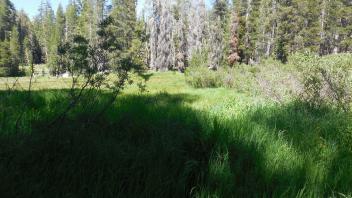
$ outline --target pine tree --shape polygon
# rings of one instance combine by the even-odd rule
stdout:
[[[268,57],[273,53],[273,49],[275,45],[275,40],[277,32],[277,7],[278,3],[277,0],[263,0],[260,2],[259,9],[259,14],[258,27],[257,25],[258,31],[257,29],[258,36],[256,41],[257,59],[259,58],[257,57],[263,57],[267,58]]]
[[[14,7],[12,3],[8,0],[1,0],[0,3],[0,41],[4,41],[4,40],[9,38],[9,35],[15,22],[16,18],[16,12]]]
[[[276,40],[275,52],[276,58],[282,61],[282,62],[286,62],[288,54],[291,53],[294,45],[294,40],[296,33],[297,35],[297,29],[300,27],[292,27],[292,23],[297,24],[297,22],[294,16],[296,11],[294,8],[293,2],[290,0],[284,0],[279,4],[278,9],[279,14],[278,25],[278,30]]]
[[[93,39],[94,29],[93,31],[94,22],[94,18],[92,17],[94,13],[93,12],[93,8],[92,1],[90,0],[83,0],[82,3],[82,10],[79,17],[79,30],[80,34],[82,35],[90,41]]]
[[[229,5],[228,0],[215,0],[214,5],[214,19],[220,18],[221,24],[224,29],[224,25],[223,27],[225,21],[228,20],[228,13]]]
[[[61,4],[60,3],[57,9],[56,15],[55,32],[56,36],[58,40],[58,42],[64,42],[65,38],[65,28],[66,21],[63,9]]]
[[[210,60],[211,63],[210,68],[212,69],[216,69],[226,61],[226,58],[229,54],[229,46],[225,44],[230,38],[229,18],[230,14],[229,9],[229,4],[228,0],[215,0],[214,5],[213,12],[211,18],[213,24],[211,24],[209,39],[210,48],[210,57],[215,60]]]
[[[295,0],[294,6],[295,12],[296,23],[299,28],[294,36],[294,42],[291,51],[295,51],[308,50],[317,53],[319,52],[320,37],[319,34],[319,18],[320,14],[319,5],[317,1],[305,0]]]
[[[25,45],[24,42],[30,33],[31,26],[31,22],[27,15],[22,11],[19,11],[17,15],[17,24],[19,32],[20,53],[20,57],[19,57],[21,65],[26,63],[25,49]]]
[[[111,52],[114,51],[110,55],[111,60],[113,63],[114,69],[117,69],[125,67],[129,67],[132,65],[137,66],[141,62],[135,60],[139,60],[136,50],[139,51],[141,46],[139,40],[136,27],[137,27],[136,8],[136,2],[128,0],[114,0],[113,3],[113,8],[109,17],[104,20],[102,25],[102,29],[99,33],[104,37],[104,41],[108,47],[109,46]]]
[[[39,13],[36,17],[35,19],[34,26],[35,34],[37,35],[39,42],[41,46],[41,50],[43,53],[42,62],[48,62],[49,58],[49,51],[51,48],[50,44],[51,46],[52,41],[55,36],[55,15],[49,2],[47,1],[42,1],[40,6],[39,9]]]
[[[137,18],[136,17],[136,2],[133,0],[116,0],[114,1],[113,2],[113,10],[110,16],[112,17],[113,21],[113,23],[111,27],[113,31],[112,33],[115,34],[117,46],[118,44],[121,49],[121,51],[125,51],[129,49],[131,47],[133,38],[135,37],[135,30]]]
[[[10,70],[9,65],[10,67],[12,63],[11,58],[10,46],[9,41],[5,40],[4,41],[0,41],[0,76],[9,76],[10,74]]]
[[[107,14],[106,5],[106,0],[94,0],[92,4],[93,6],[93,22],[92,33],[93,31],[92,41],[95,43],[97,43],[97,35],[99,24],[103,21]]]
[[[338,37],[336,40],[338,48],[339,49],[334,51],[337,52],[347,52],[351,50],[352,50],[352,15],[351,17],[352,9],[352,2],[348,0],[337,0],[338,5],[337,14],[337,21],[334,23],[337,24],[337,28],[338,34],[337,32]]]
[[[16,75],[18,71],[20,51],[19,44],[19,35],[16,24],[16,11],[12,3],[8,0],[2,0],[0,3],[0,76]]]
[[[9,47],[10,45],[11,60],[10,69],[9,71],[11,76],[17,75],[19,70],[20,56],[20,47],[19,38],[19,34],[18,30],[16,26],[15,25],[12,29],[11,33]]]
[[[70,0],[67,7],[65,15],[66,20],[65,39],[67,41],[72,41],[75,35],[79,34],[78,33],[77,27],[78,27],[79,8],[77,2],[74,0]]]

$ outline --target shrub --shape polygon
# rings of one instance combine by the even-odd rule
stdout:
[[[218,71],[212,71],[210,70],[206,67],[188,67],[185,73],[186,77],[186,82],[192,86],[196,88],[212,88],[221,87],[222,85],[222,78]]]
[[[302,84],[304,85],[304,89],[301,95],[303,100],[309,103],[313,107],[319,107],[325,104],[334,106],[345,111],[349,111],[352,100],[352,54],[341,54],[331,55],[323,57],[318,57],[317,55],[307,54],[296,54],[292,62],[295,65],[302,71]]]
[[[4,77],[8,76],[8,74],[9,72],[7,67],[0,67],[0,77]]]
[[[260,95],[277,102],[282,102],[292,97],[301,90],[301,86],[300,86],[296,76],[292,74],[292,72],[283,68],[281,63],[266,62],[260,65],[251,66],[247,65],[237,65],[234,67],[222,67],[215,71],[209,69],[205,67],[189,67],[186,71],[186,82],[196,88],[209,88],[222,87],[235,89],[237,92],[246,93],[250,95]]]
[[[292,99],[301,92],[302,86],[298,78],[297,71],[288,66],[273,60],[265,60],[260,66],[260,71],[256,73],[255,78],[255,86],[257,87],[259,94],[270,100],[275,102],[282,103]]]
[[[283,102],[297,97],[314,108],[318,108],[324,105],[331,105],[347,112],[350,109],[352,100],[352,54],[344,54],[332,55],[321,57],[315,54],[308,52],[303,53],[296,53],[289,57],[288,64],[283,64],[277,61],[270,59],[264,60],[258,65],[248,66],[250,65],[237,65],[231,68],[224,66],[220,67],[217,71],[210,71],[207,67],[206,58],[201,53],[193,57],[190,66],[186,72],[186,81],[192,86],[197,88],[218,87],[234,88],[236,91],[248,93],[252,95],[260,95],[276,102]]]
[[[206,48],[203,49],[199,51],[196,51],[192,56],[189,62],[189,67],[192,68],[201,67],[205,68],[208,67],[209,63],[208,62],[208,52]]]

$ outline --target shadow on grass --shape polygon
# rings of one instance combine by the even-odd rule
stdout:
[[[305,186],[306,190],[310,189],[315,196],[331,196],[332,194],[345,193],[350,196],[352,192],[352,118],[350,113],[346,113],[326,106],[319,109],[312,109],[306,104],[297,101],[278,107],[264,107],[248,114],[246,119],[262,128],[275,134],[278,138],[287,143],[303,157],[303,163],[306,181]]]
[[[194,102],[198,97],[185,94],[127,95],[121,96],[116,103],[102,116],[93,120],[92,119],[108,99],[108,94],[100,94],[95,100],[91,98],[79,104],[59,126],[44,127],[47,121],[55,117],[56,113],[68,103],[65,99],[66,91],[33,92],[30,108],[22,103],[27,94],[20,92],[14,93],[1,101],[1,105],[5,110],[1,114],[0,126],[7,132],[0,134],[0,197],[207,197],[211,196],[230,197],[296,196],[305,186],[309,178],[307,169],[301,164],[288,163],[289,167],[284,167],[284,158],[273,163],[267,163],[274,158],[267,155],[275,140],[280,143],[274,134],[272,138],[260,139],[262,133],[273,134],[282,127],[292,126],[278,119],[290,120],[290,114],[279,114],[289,110],[291,106],[279,107],[270,113],[265,109],[246,115],[244,119],[227,121],[211,118],[204,114],[191,109],[184,104]],[[20,128],[22,133],[14,133],[11,127],[12,121],[22,111],[26,112]],[[254,124],[269,130],[255,132]],[[293,136],[287,137],[293,141],[300,141],[300,137]],[[323,195],[327,191],[323,190],[318,194]],[[300,146],[293,146],[299,151]],[[272,147],[277,150],[282,147]]]

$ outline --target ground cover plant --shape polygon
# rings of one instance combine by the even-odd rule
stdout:
[[[0,191],[5,197],[155,197],[254,197],[261,196],[278,197],[282,196],[293,197],[350,196],[351,192],[352,175],[351,142],[351,114],[327,106],[316,109],[309,108],[309,105],[301,102],[290,102],[280,105],[264,100],[256,100],[244,93],[236,93],[231,89],[222,88],[212,89],[194,89],[186,85],[182,74],[174,73],[156,73],[151,76],[147,93],[140,93],[137,86],[132,86],[99,118],[94,117],[109,98],[109,93],[102,93],[93,105],[84,99],[61,123],[48,128],[47,124],[65,104],[69,90],[39,90],[33,92],[31,105],[18,108],[27,92],[19,91],[10,92],[1,91],[1,132],[0,173],[2,177]],[[14,120],[23,110],[27,116],[15,127]]]

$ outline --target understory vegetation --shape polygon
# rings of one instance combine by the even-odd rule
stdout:
[[[68,103],[69,90],[43,90],[33,91],[29,103],[22,103],[28,96],[27,91],[1,91],[0,147],[0,192],[5,197],[178,197],[255,197],[259,196],[278,197],[319,197],[334,196],[338,197],[351,196],[352,172],[352,114],[326,105],[315,109],[301,101],[284,102],[279,105],[265,99],[259,100],[246,93],[239,93],[227,88],[216,88],[195,89],[185,86],[183,74],[171,73],[155,73],[150,75],[147,92],[140,93],[137,86],[130,86],[103,115],[96,117],[110,97],[109,92],[103,91],[97,96],[84,99],[58,123],[50,125],[50,121],[54,119]],[[22,113],[24,119],[16,123]]]
[[[351,108],[352,94],[352,58],[351,54],[339,54],[320,57],[308,52],[305,53],[298,53],[291,55],[287,64],[282,63],[271,59],[263,60],[261,64],[249,65],[237,65],[233,67],[222,67],[215,71],[210,70],[203,66],[207,62],[191,61],[190,66],[186,71],[186,80],[188,84],[196,88],[214,88],[219,87],[232,88],[239,92],[249,93],[253,96],[261,96],[276,102],[281,103],[295,99],[299,99],[315,107],[319,107],[322,105],[330,105],[347,111]]]

